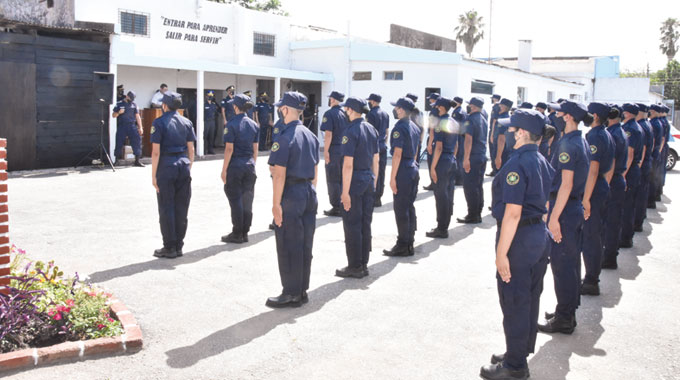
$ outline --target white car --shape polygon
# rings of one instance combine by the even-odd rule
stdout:
[[[680,152],[680,132],[675,128],[671,125],[671,135],[668,144],[669,152],[666,164],[666,170],[672,170],[674,167],[678,159],[678,155]]]

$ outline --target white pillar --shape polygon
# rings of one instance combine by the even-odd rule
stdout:
[[[282,96],[281,91],[281,78],[276,76],[275,80],[274,99],[275,104],[276,103],[280,100]],[[278,121],[279,117],[278,116],[278,112],[274,112],[274,122]]]
[[[203,118],[204,110],[204,71],[201,70],[197,71],[197,75],[196,112],[196,127],[197,141],[196,148],[198,156],[204,156],[204,143],[203,139],[204,123],[204,116]]]

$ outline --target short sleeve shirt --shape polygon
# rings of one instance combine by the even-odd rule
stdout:
[[[488,131],[486,119],[482,116],[480,112],[478,112],[468,115],[466,123],[465,121],[464,134],[472,136],[472,145],[470,155],[472,157],[476,156],[485,157],[486,153],[486,140]]]
[[[161,154],[166,153],[171,153],[173,154],[187,152],[187,143],[196,141],[195,133],[191,121],[184,117],[175,111],[167,111],[160,117],[153,121],[150,136],[151,143],[160,144],[160,148]]]
[[[448,114],[438,117],[438,122],[434,130],[434,139],[435,145],[438,141],[442,143],[442,153],[453,154],[458,143],[458,130],[460,129],[458,123],[452,118],[448,116]]]
[[[140,113],[137,106],[135,102],[128,102],[123,100],[117,103],[112,112],[119,112],[120,110],[124,110],[123,114],[119,115],[117,118],[117,126],[127,126],[136,124],[136,115]]]
[[[354,157],[353,168],[356,171],[363,171],[372,169],[373,159],[374,155],[379,152],[378,131],[372,125],[368,123],[361,117],[352,121],[346,130],[342,140],[342,144],[341,153],[343,157]]]
[[[403,118],[397,122],[391,133],[390,141],[391,147],[390,154],[394,154],[395,148],[402,148],[402,159],[413,160],[417,154],[420,141],[420,128],[408,118]]]
[[[552,165],[556,172],[553,183],[552,192],[558,192],[562,182],[562,170],[570,170],[574,172],[572,191],[570,195],[572,197],[580,198],[583,194],[585,190],[585,185],[590,163],[590,157],[588,144],[582,136],[581,131],[572,131],[564,136],[561,140],[555,153],[552,160]]]
[[[255,122],[244,113],[237,115],[228,122],[223,131],[223,142],[233,144],[233,153],[229,166],[248,163],[252,163],[253,159],[253,144],[259,142],[259,128]]]
[[[614,142],[611,136],[603,126],[597,126],[592,128],[585,136],[589,146],[590,158],[591,161],[596,161],[600,164],[599,169],[599,174],[601,175],[607,173],[611,168],[614,158]]]
[[[312,180],[315,175],[315,167],[319,161],[319,144],[318,140],[311,131],[304,126],[301,121],[296,120],[288,124],[284,124],[276,140],[272,146],[268,162],[269,165],[286,167],[286,179],[301,179]]]
[[[633,161],[632,165],[638,165],[642,159],[643,147],[644,146],[643,133],[642,129],[634,119],[631,119],[623,125],[624,134],[628,137],[628,145],[634,149]]]
[[[340,145],[341,145],[344,132],[348,125],[347,119],[343,111],[340,106],[335,106],[325,112],[321,123],[320,130],[326,132],[331,132],[332,136],[330,153],[339,153]]]
[[[620,123],[616,123],[607,127],[607,130],[610,134],[614,143],[614,154],[615,164],[614,173],[618,175],[623,174],[626,170],[627,166],[628,150],[628,141],[623,131]]]

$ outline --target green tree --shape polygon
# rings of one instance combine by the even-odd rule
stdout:
[[[669,63],[673,60],[675,56],[678,51],[678,41],[680,38],[680,23],[677,19],[673,18],[669,18],[663,22],[660,29],[661,35],[660,42],[661,40],[660,48],[663,54],[667,56]]]
[[[460,42],[464,43],[466,51],[470,57],[475,46],[484,36],[483,27],[485,26],[482,21],[483,17],[479,16],[476,10],[472,10],[460,15],[458,20],[459,25],[453,30],[457,32],[456,39]]]
[[[234,3],[243,7],[249,9],[266,12],[279,15],[288,16],[288,12],[282,9],[282,4],[280,0],[263,0],[259,1],[255,0],[208,0],[220,3]]]
[[[664,85],[664,96],[667,98],[674,99],[676,105],[680,105],[680,63],[676,60],[672,59],[667,65],[665,69],[658,71],[651,76],[651,84],[660,85]]]

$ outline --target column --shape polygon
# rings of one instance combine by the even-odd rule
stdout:
[[[197,73],[197,77],[196,114],[196,132],[197,136],[196,153],[199,156],[203,156],[205,150],[203,137],[204,125],[204,116],[203,118],[204,110],[204,71],[200,70]]]
[[[277,102],[281,99],[282,96],[281,91],[281,78],[277,76],[274,80],[275,81],[274,98],[273,100],[275,104]],[[279,117],[278,116],[278,111],[277,113],[275,108],[274,117],[274,122],[278,121]]]
[[[7,152],[6,147],[7,143],[7,139],[0,139],[0,292],[6,291],[5,287],[9,285],[10,263],[10,249],[8,233],[8,211],[7,180],[8,176],[7,171],[7,160],[6,162]]]

